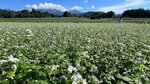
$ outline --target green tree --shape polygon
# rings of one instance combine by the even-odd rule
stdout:
[[[147,9],[147,10],[140,8],[139,9],[135,9],[127,10],[123,12],[122,17],[126,17],[137,18],[150,18],[150,10]]]
[[[29,11],[27,10],[24,10],[20,11],[17,15],[17,17],[22,18],[26,18],[31,16]]]
[[[62,16],[65,17],[71,17],[71,16],[70,12],[66,11],[65,11]]]
[[[115,17],[115,13],[113,11],[109,11],[108,13],[107,11],[107,16],[108,18],[112,18]]]

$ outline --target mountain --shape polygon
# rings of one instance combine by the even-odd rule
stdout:
[[[85,17],[89,17],[95,13],[96,12],[90,11],[88,12],[86,12],[81,15],[81,16]]]
[[[59,10],[53,9],[38,9],[38,11],[43,12],[49,12],[50,14],[57,15],[62,15],[63,13],[64,12]]]
[[[72,14],[78,14],[79,15],[83,13],[77,10],[73,10],[69,12]]]
[[[59,10],[53,9],[39,9],[36,11],[45,12],[49,12],[50,14],[57,15],[63,15],[64,12]],[[68,12],[72,13],[70,14],[74,14],[79,15],[83,13],[77,10],[72,10]]]

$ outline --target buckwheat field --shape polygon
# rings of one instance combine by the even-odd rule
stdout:
[[[26,22],[22,23],[1,22],[0,25],[0,83],[7,84],[42,84],[75,84],[150,84],[150,24],[144,24],[124,23],[120,24],[114,23],[30,23]]]

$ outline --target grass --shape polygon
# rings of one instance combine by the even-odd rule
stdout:
[[[150,18],[124,18],[124,21],[128,23],[150,23]]]
[[[150,82],[150,24],[137,24],[125,23],[121,24],[109,23],[37,23],[21,22],[23,23],[15,22],[1,22],[0,25],[0,83],[5,84],[13,84],[18,83],[27,84],[25,83],[34,84],[44,84],[53,83],[57,84],[64,83],[62,84],[79,83],[87,84],[85,83],[96,84],[100,84],[98,83],[107,84],[119,84],[123,83],[132,84],[149,84]]]
[[[89,22],[96,23],[105,23],[103,22],[107,23],[105,22],[111,22],[110,18],[108,21],[108,19],[96,20],[92,20],[85,18],[71,17],[72,18],[68,17],[67,18],[61,17],[55,18],[57,17],[53,18],[0,18],[0,22],[53,22],[51,23],[55,22],[59,22],[63,23],[66,22],[81,23],[91,23]]]
[[[0,18],[0,22],[51,22],[52,23],[56,22],[59,23],[57,22],[62,23],[66,22],[79,23],[117,23],[118,22],[118,18],[103,18],[99,20],[91,20],[87,18],[83,18],[73,17],[66,17],[68,18],[62,17],[56,17],[58,18],[54,17],[56,18]],[[123,22],[126,23],[146,23],[144,22],[149,23],[150,23],[150,19],[148,18],[123,18]]]

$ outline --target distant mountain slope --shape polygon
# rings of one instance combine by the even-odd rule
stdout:
[[[72,14],[81,14],[83,13],[77,10],[73,10],[69,12]]]
[[[53,9],[38,9],[38,11],[43,12],[48,12],[54,15],[62,15],[63,13],[64,12],[59,10]]]
[[[53,9],[38,9],[38,11],[43,12],[48,12],[55,15],[61,15],[65,12],[59,10]],[[82,14],[82,12],[75,10],[71,10],[73,11],[68,11],[72,14],[79,14],[77,15]]]

